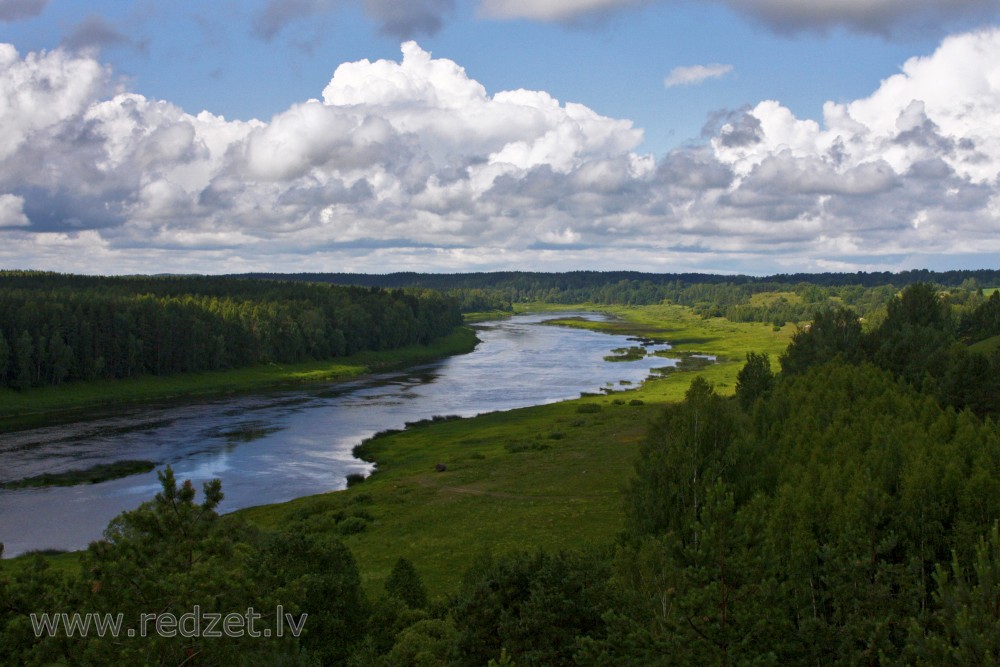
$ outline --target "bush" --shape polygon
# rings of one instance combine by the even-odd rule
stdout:
[[[356,485],[362,483],[366,478],[365,474],[360,473],[351,473],[346,476],[347,486],[349,488]]]
[[[357,516],[353,516],[347,518],[338,524],[338,530],[343,535],[348,535],[360,533],[367,528],[368,522],[362,518]]]
[[[373,515],[365,509],[361,508],[352,510],[349,518],[354,517],[359,518],[365,521],[369,522],[374,521]]]
[[[529,451],[542,451],[551,447],[547,444],[539,442],[519,441],[511,441],[505,444],[505,449],[510,453],[517,453]]]
[[[577,413],[586,414],[599,413],[602,409],[601,405],[594,403],[588,403],[577,406],[576,411]]]
[[[386,591],[391,597],[395,597],[405,603],[407,607],[414,609],[426,608],[428,604],[428,595],[419,574],[411,561],[401,557],[396,562],[385,584]]]

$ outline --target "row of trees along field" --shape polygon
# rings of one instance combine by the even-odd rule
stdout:
[[[328,359],[365,350],[381,350],[429,342],[462,324],[457,301],[427,289],[386,289],[200,276],[174,277],[93,277],[48,273],[0,271],[0,386],[24,389],[69,381],[193,372],[240,367],[264,363]]]
[[[848,310],[817,314],[814,325],[795,336],[776,375],[766,355],[751,354],[739,375],[735,398],[721,397],[704,379],[695,377],[682,403],[668,405],[649,430],[623,498],[624,528],[616,544],[558,553],[534,551],[482,557],[469,569],[457,591],[447,597],[426,591],[413,564],[398,560],[382,596],[366,597],[350,552],[336,539],[294,522],[272,534],[215,516],[219,485],[208,485],[200,505],[190,485],[178,486],[169,470],[162,474],[163,490],[153,502],[119,517],[87,552],[79,576],[68,576],[46,569],[43,561],[0,580],[0,662],[7,664],[202,664],[524,666],[596,665],[983,665],[1000,663],[1000,528],[1000,437],[994,404],[981,412],[955,408],[937,380],[963,362],[962,336],[982,342],[998,335],[1000,297],[957,320],[928,285],[915,285],[891,302],[885,323],[866,332]],[[121,612],[130,619],[151,608],[183,615],[194,607],[219,612],[253,606],[267,614],[280,603],[291,613],[310,613],[302,637],[218,639],[176,636],[123,641],[94,636],[35,638],[26,614],[35,609]],[[927,361],[929,348],[943,344],[946,355]],[[359,512],[372,497],[357,494]],[[262,627],[274,627],[274,614],[262,618]],[[996,368],[996,351],[983,355]]]
[[[808,321],[816,310],[825,306],[844,305],[863,315],[883,310],[900,289],[919,282],[938,284],[956,304],[975,299],[981,285],[1000,284],[1000,271],[989,270],[934,272],[920,270],[895,273],[783,274],[761,277],[701,274],[579,271],[564,273],[512,272],[454,274],[397,273],[380,275],[337,273],[274,274],[247,274],[257,278],[276,278],[361,286],[400,287],[419,287],[443,290],[459,300],[463,311],[511,310],[514,304],[532,302],[567,304],[590,303],[605,305],[645,305],[671,303],[690,307],[705,317],[725,317],[734,321],[779,323]]]

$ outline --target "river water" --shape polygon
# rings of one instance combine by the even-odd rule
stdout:
[[[89,420],[0,435],[0,481],[11,481],[48,472],[63,472],[126,459],[156,460],[159,469],[171,464],[179,480],[191,479],[200,492],[202,482],[221,477],[225,498],[220,508],[222,512],[345,488],[347,473],[370,473],[370,465],[351,456],[353,446],[377,432],[436,415],[469,415],[553,402],[604,389],[623,389],[648,377],[651,368],[674,365],[673,359],[650,356],[632,362],[605,362],[612,349],[637,345],[625,337],[539,323],[557,316],[601,317],[592,313],[527,314],[476,326],[481,342],[473,352],[405,370],[370,376],[351,382],[203,401],[196,404],[134,407],[109,412]],[[99,537],[111,518],[152,498],[160,488],[155,471],[96,484],[0,491],[0,536],[6,558],[39,548],[80,549]]]

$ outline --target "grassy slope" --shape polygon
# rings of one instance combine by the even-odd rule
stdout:
[[[477,342],[471,329],[463,328],[426,346],[412,346],[395,350],[362,353],[333,360],[287,364],[271,364],[255,367],[212,372],[175,375],[162,377],[146,376],[127,379],[75,383],[20,392],[0,388],[0,430],[30,425],[50,413],[78,411],[106,405],[255,390],[304,382],[331,381],[347,379],[387,368],[413,365],[448,355],[469,352]]]
[[[276,527],[300,518],[317,530],[337,530],[332,517],[337,513],[368,512],[374,519],[364,532],[343,537],[356,555],[367,590],[377,594],[397,557],[405,556],[414,562],[432,593],[442,594],[455,589],[463,572],[484,549],[500,552],[521,548],[575,548],[612,540],[621,527],[621,490],[631,475],[634,460],[646,428],[661,403],[681,398],[693,375],[680,373],[647,382],[639,389],[614,396],[599,396],[424,426],[376,439],[372,447],[381,472],[346,491],[302,498],[286,503],[243,510],[240,515],[265,527]],[[788,342],[791,327],[775,333],[770,325],[733,323],[720,319],[703,320],[682,307],[600,308],[621,318],[596,328],[674,340],[676,349],[717,355],[726,359],[702,373],[723,392],[731,392],[747,351],[765,351],[775,359]],[[548,449],[510,453],[506,443],[548,444]],[[590,402],[601,405],[600,413],[580,413],[577,407]],[[448,466],[444,473],[435,472],[437,462]],[[644,405],[629,405],[632,399],[642,400]]]
[[[994,336],[977,342],[969,346],[970,351],[978,352],[982,354],[989,355],[993,354],[1000,346],[1000,336]]]

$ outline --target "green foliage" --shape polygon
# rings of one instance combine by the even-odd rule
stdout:
[[[589,664],[656,664],[657,655],[671,655],[677,664],[899,664],[908,659],[925,664],[986,664],[995,659],[997,569],[1000,537],[983,538],[1000,518],[1000,432],[992,422],[981,423],[971,412],[956,413],[871,365],[846,365],[837,360],[780,379],[754,412],[752,425],[736,421],[723,456],[700,470],[693,464],[713,449],[701,446],[689,424],[699,405],[712,423],[733,421],[730,406],[700,388],[653,426],[626,497],[627,538],[615,559],[616,581],[624,596],[608,617],[607,640],[585,642]],[[954,562],[975,562],[974,576]]]
[[[550,449],[550,445],[546,443],[531,440],[529,441],[510,441],[504,444],[504,449],[510,453],[518,453],[534,451],[541,451]]]
[[[970,350],[957,339],[952,308],[933,286],[920,282],[912,285],[888,302],[885,316],[878,325],[863,332],[859,321],[851,312],[841,308],[819,312],[810,328],[798,331],[781,359],[782,369],[785,374],[797,374],[837,358],[849,363],[869,361],[911,385],[935,396],[943,403],[962,409],[970,409],[982,416],[996,414],[1000,407],[1000,354],[987,355],[978,350]],[[1000,313],[1000,300],[991,299],[964,316],[958,330],[971,337],[989,334],[995,307]]]
[[[810,326],[796,332],[780,361],[783,372],[789,374],[801,373],[810,367],[839,357],[846,363],[856,363],[862,359],[862,331],[860,322],[857,316],[852,310],[839,306],[835,308],[816,312]]]
[[[118,405],[152,400],[199,397],[211,394],[267,390],[277,387],[317,382],[337,382],[389,368],[418,365],[450,355],[468,353],[479,341],[471,329],[461,326],[450,334],[425,345],[413,345],[393,350],[367,351],[331,360],[309,361],[293,364],[268,364],[203,373],[162,376],[147,375],[121,379],[97,379],[87,382],[69,382],[57,386],[35,387],[26,393],[0,387],[0,429],[4,430],[44,425],[50,421],[48,413],[69,410],[86,410],[98,405]]]
[[[961,318],[958,328],[959,337],[966,343],[974,343],[992,337],[1000,335],[1000,292],[993,292],[990,298],[970,312],[965,313]]]
[[[579,636],[602,637],[604,622],[601,616],[610,596],[608,559],[598,553],[584,554],[562,553],[552,555],[541,552],[530,554],[521,552],[494,560],[489,557],[469,572],[460,592],[450,607],[450,615],[459,634],[456,665],[480,666],[506,652],[517,665],[540,667],[571,664]]]
[[[448,333],[462,323],[457,302],[437,293],[211,277],[152,277],[108,278],[25,272],[0,272],[0,333],[3,343],[14,341],[13,355],[8,348],[6,363],[0,343],[0,384],[23,390],[77,380],[116,379],[138,376],[201,372],[269,363],[291,363],[314,359],[330,359],[367,350],[384,350],[427,343]]]
[[[890,331],[894,329],[905,327],[926,327],[943,330],[951,327],[951,320],[948,305],[939,296],[937,289],[929,283],[919,282],[907,287],[898,298],[892,300],[888,305],[887,317],[882,326],[884,330]]]
[[[737,376],[736,391],[737,400],[744,411],[749,411],[756,401],[767,396],[773,387],[775,380],[771,367],[769,356],[765,353],[761,354],[751,352],[747,354],[747,362]]]
[[[453,664],[451,657],[459,637],[453,623],[446,619],[425,619],[412,624],[401,631],[383,664],[387,667],[444,667]]]
[[[402,601],[410,608],[426,608],[428,604],[428,596],[420,576],[412,562],[405,558],[400,557],[396,562],[385,584],[386,591],[390,597],[394,597]]]
[[[718,481],[729,479],[735,471],[737,452],[734,441],[738,428],[737,416],[730,401],[716,394],[703,378],[697,376],[691,383],[683,403],[666,407],[660,420],[651,428],[649,437],[640,450],[635,477],[625,491],[626,534],[631,538],[664,533],[672,534],[681,546],[695,539],[694,524],[699,520],[708,490]]]
[[[917,665],[983,665],[1000,663],[1000,609],[997,596],[1000,591],[1000,531],[995,523],[986,536],[979,538],[971,568],[963,566],[956,554],[949,567],[939,563],[935,573],[936,588],[934,609],[926,618],[913,624],[910,656]]]
[[[256,574],[251,580],[266,586],[278,600],[287,600],[284,605],[308,614],[301,643],[310,655],[317,657],[324,664],[343,664],[359,641],[359,629],[364,627],[369,611],[354,558],[349,549],[338,540],[328,535],[309,533],[295,528],[268,536],[258,557]]]
[[[294,529],[278,534],[264,534],[236,520],[221,521],[215,510],[223,497],[218,479],[205,485],[201,503],[189,481],[178,485],[170,467],[159,473],[162,488],[155,498],[132,511],[123,513],[108,525],[104,539],[93,543],[84,555],[78,578],[48,571],[43,561],[0,578],[0,659],[3,664],[58,664],[91,665],[126,664],[261,664],[292,665],[343,664],[353,649],[369,613],[353,556],[339,541]],[[64,631],[36,638],[30,619],[30,613],[94,613],[122,617],[119,636],[71,635]],[[192,628],[206,629],[206,614],[248,614],[255,613],[253,629],[246,620],[241,633],[191,633]],[[178,623],[158,632],[154,621],[171,615]],[[301,638],[289,631],[287,614],[300,625]],[[284,636],[274,634],[279,614],[286,623]],[[154,625],[142,626],[143,618],[153,618]]]
[[[351,535],[359,533],[365,530],[368,526],[368,521],[362,517],[356,516],[350,516],[352,517],[347,517],[337,523],[339,533],[342,535]]]

